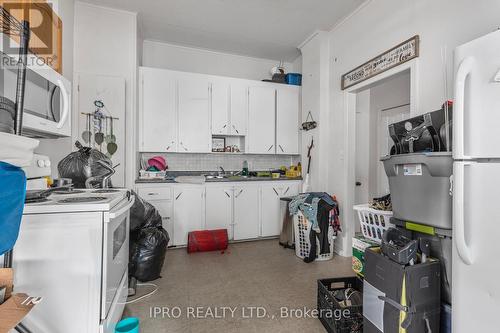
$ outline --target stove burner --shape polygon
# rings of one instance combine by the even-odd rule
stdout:
[[[102,201],[108,199],[104,197],[75,197],[73,198],[69,198],[63,199],[58,201],[58,203],[65,203],[69,204],[76,203],[90,203]]]
[[[49,201],[49,199],[45,198],[33,198],[31,199],[26,199],[25,202],[27,204],[37,203],[41,203]]]
[[[114,189],[98,189],[100,190],[96,190],[91,193],[99,194],[112,193],[120,192],[118,191],[120,190]]]
[[[80,194],[86,192],[82,190],[57,190],[59,191],[54,191],[51,193],[55,194],[59,194],[63,195],[70,194]]]

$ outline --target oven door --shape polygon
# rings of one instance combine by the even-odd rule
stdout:
[[[24,100],[23,127],[23,134],[27,136],[38,137],[62,137],[71,135],[71,117],[70,113],[71,105],[71,83],[56,71],[45,65],[28,65],[26,73],[26,80]],[[7,65],[12,63],[6,61],[11,58],[1,52],[0,55],[2,60],[1,73],[1,81],[3,90],[0,94],[10,99],[15,102],[17,82],[17,66]]]
[[[121,279],[128,270],[129,254],[129,236],[130,210],[135,200],[135,196],[130,196],[130,198],[119,204],[111,211],[104,214],[103,275],[101,313],[101,320],[106,318],[113,301],[119,289]]]

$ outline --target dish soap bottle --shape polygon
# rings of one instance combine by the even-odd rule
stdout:
[[[243,163],[242,172],[242,176],[247,176],[249,175],[249,171],[248,164],[247,160],[244,160]]]

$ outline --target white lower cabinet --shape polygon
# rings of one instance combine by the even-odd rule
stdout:
[[[250,184],[245,184],[234,187],[234,240],[240,240],[257,238],[260,234],[259,215],[259,189],[258,185]]]
[[[233,187],[231,186],[207,185],[206,190],[206,200],[205,204],[206,208],[206,213],[205,228],[209,230],[218,229],[228,229],[228,233],[229,239],[232,239],[233,232],[232,227],[233,216],[232,212],[233,200]]]
[[[280,198],[284,197],[297,195],[299,192],[299,184],[297,183],[270,182],[269,184],[263,184],[261,187],[261,236],[264,237],[278,236],[281,232],[283,213],[281,208],[282,204]]]
[[[300,182],[296,181],[273,181],[271,182],[259,182],[211,183],[204,185],[190,185],[178,184],[166,186],[162,185],[142,187],[138,187],[138,194],[147,201],[157,208],[162,218],[163,226],[168,232],[171,238],[169,245],[182,246],[187,244],[188,232],[198,230],[228,229],[229,240],[247,240],[262,237],[274,237],[280,234],[285,205],[280,201],[280,197],[293,196],[299,194]]]
[[[179,246],[187,244],[188,234],[191,231],[200,230],[204,229],[204,200],[205,186],[190,185],[178,185],[174,187],[173,194],[173,212],[174,232],[173,245]]]

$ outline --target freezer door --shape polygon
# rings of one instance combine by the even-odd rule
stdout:
[[[500,263],[499,259],[500,227],[500,211],[499,207],[500,191],[500,163],[456,162],[454,166],[453,230],[453,259],[452,264],[453,284],[452,303],[453,333],[485,332],[498,332],[498,315],[500,311]]]
[[[455,51],[455,97],[453,127],[453,153],[455,159],[494,158],[500,158],[500,141],[498,137],[498,129],[500,122],[500,31],[496,31],[459,47]]]

